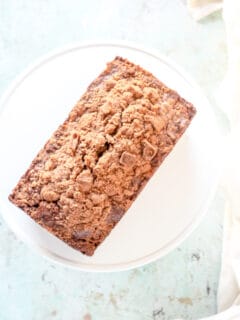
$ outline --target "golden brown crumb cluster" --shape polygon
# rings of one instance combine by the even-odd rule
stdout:
[[[194,107],[183,99],[175,92],[165,86],[150,73],[124,59],[118,57],[108,64],[104,72],[91,84],[86,92],[71,111],[68,118],[58,129],[49,140],[33,161],[29,169],[21,179],[9,197],[11,201],[31,216],[35,221],[71,246],[88,255],[92,255],[97,247],[105,238],[131,205],[141,190],[157,168],[172,149],[189,124],[195,113]]]

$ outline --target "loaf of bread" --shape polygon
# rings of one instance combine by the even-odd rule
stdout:
[[[44,228],[69,245],[87,255],[92,255],[97,247],[101,244],[129,208],[152,175],[172,149],[188,126],[196,111],[192,104],[180,97],[177,93],[166,86],[150,73],[123,58],[116,57],[112,62],[108,63],[106,69],[90,85],[85,93],[71,111],[67,119],[53,134],[32,162],[29,168],[20,180],[9,197],[10,201],[27,213],[34,220]]]

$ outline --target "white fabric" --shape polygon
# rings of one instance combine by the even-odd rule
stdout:
[[[219,284],[218,297],[218,310],[221,311],[226,309],[235,304],[240,304],[240,229],[240,172],[239,168],[240,160],[240,148],[237,147],[240,142],[240,128],[235,127],[230,134],[227,141],[227,147],[226,152],[228,155],[223,182],[228,200],[225,213],[224,224],[224,233],[222,259],[222,266]],[[240,320],[240,313],[239,318]]]
[[[240,92],[239,88],[240,80],[240,0],[225,0],[223,6],[223,17],[225,21],[228,52],[228,68],[226,76],[218,93],[219,99],[219,103],[229,117],[232,127],[238,124],[240,125],[239,113],[240,111]]]
[[[225,188],[228,201],[225,212],[224,225],[224,231],[221,274],[219,282],[218,299],[218,310],[220,313],[214,316],[202,319],[203,320],[240,320],[240,0],[226,0],[222,1],[214,0],[188,0],[188,4],[190,12],[195,19],[199,19],[219,8],[223,3],[223,17],[225,21],[228,50],[228,68],[226,76],[217,94],[219,105],[226,113],[229,118],[231,126],[231,130],[229,135],[226,140],[226,145],[223,141],[223,148],[227,153],[226,166],[224,171],[223,184]]]
[[[188,0],[187,2],[189,11],[195,20],[199,20],[218,10],[222,8],[222,0]],[[235,0],[237,1],[239,0]]]
[[[218,307],[219,311],[223,310],[234,304],[240,304],[240,165],[240,121],[239,117],[240,105],[240,18],[240,0],[225,0],[223,6],[223,15],[226,26],[226,30],[228,50],[228,69],[226,77],[219,91],[219,105],[225,110],[229,117],[231,125],[231,131],[227,141],[228,155],[223,183],[226,188],[229,201],[226,211],[224,225],[224,238],[223,243],[222,266],[219,285],[218,296]]]

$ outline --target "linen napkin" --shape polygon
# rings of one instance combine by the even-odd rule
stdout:
[[[223,17],[225,22],[227,39],[228,53],[228,69],[224,80],[216,96],[219,105],[226,113],[230,121],[231,126],[231,130],[229,134],[226,138],[226,144],[222,144],[225,149],[226,159],[226,165],[222,182],[226,191],[227,199],[224,222],[224,230],[222,260],[222,265],[219,283],[218,298],[218,311],[222,313],[201,320],[240,320],[240,166],[239,168],[240,160],[240,0],[188,0],[189,11],[195,19],[199,19],[223,7]]]

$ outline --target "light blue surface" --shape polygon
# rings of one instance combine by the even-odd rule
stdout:
[[[163,259],[144,267],[127,272],[107,274],[89,274],[68,269],[45,260],[16,239],[0,217],[0,320],[91,320],[118,320],[173,319],[179,317],[191,319],[216,313],[216,294],[219,274],[222,237],[222,218],[224,207],[224,194],[219,190],[203,222],[183,244]],[[181,0],[119,0],[91,0],[87,1],[75,0],[48,0],[31,1],[23,0],[0,0],[0,94],[21,71],[36,59],[52,50],[73,42],[96,40],[127,40],[151,47],[168,56],[185,68],[200,85],[212,100],[214,91],[223,76],[226,65],[226,54],[224,29],[220,14],[216,14],[199,23],[194,22],[188,14],[185,6]],[[220,112],[215,110],[218,120],[222,119]]]

